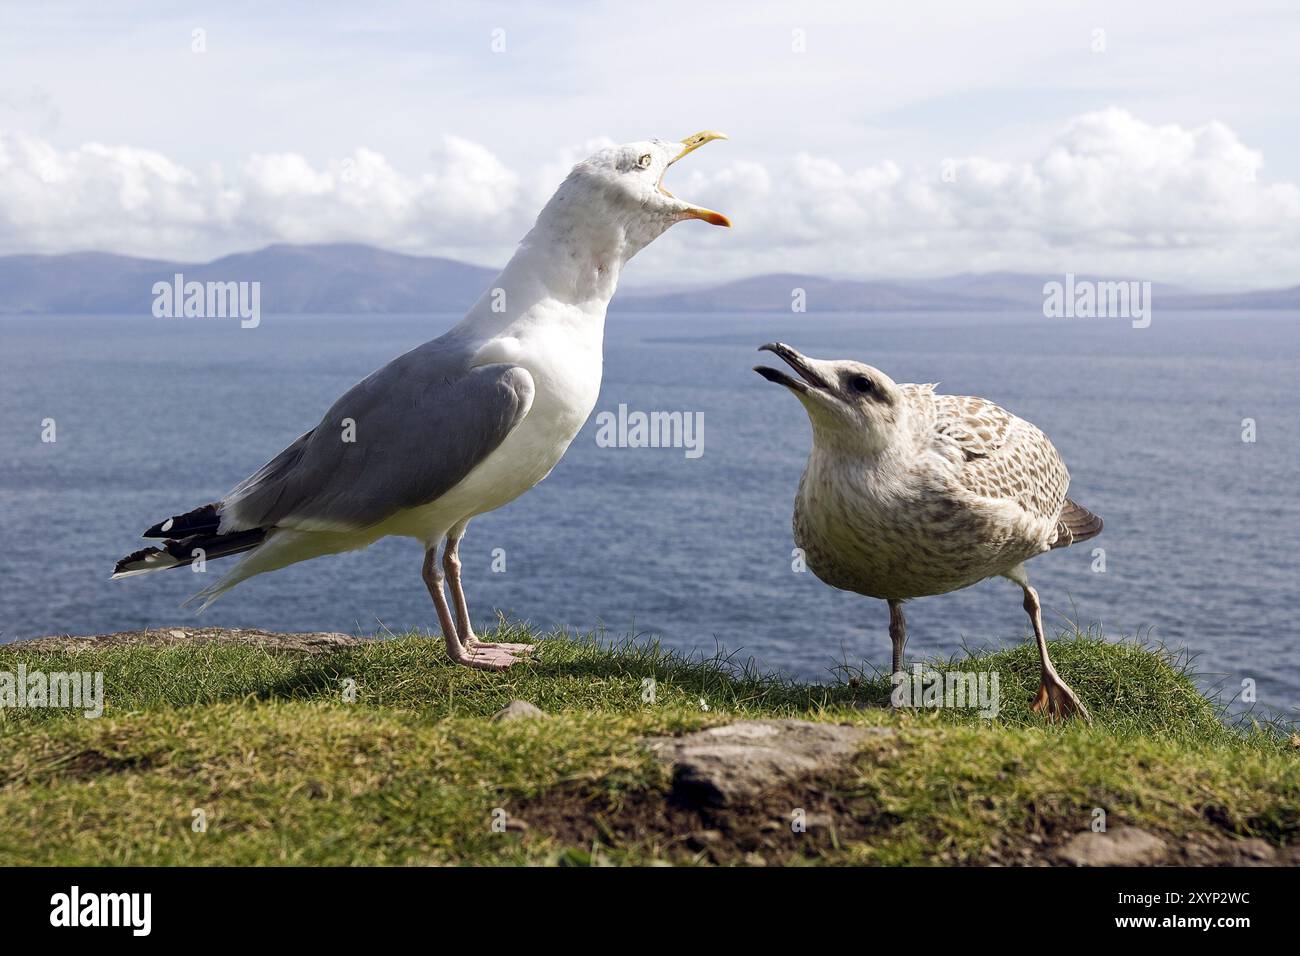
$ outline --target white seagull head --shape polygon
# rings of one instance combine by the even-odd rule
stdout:
[[[703,131],[678,142],[655,139],[604,148],[576,165],[544,210],[538,224],[548,224],[551,229],[588,235],[606,249],[612,241],[619,241],[625,261],[677,222],[694,218],[723,227],[732,225],[725,215],[676,197],[662,185],[667,168],[705,144],[728,137],[716,131]]]
[[[758,366],[753,369],[769,381],[785,386],[802,402],[813,425],[815,443],[875,456],[896,445],[907,433],[909,423],[908,406],[905,393],[887,374],[871,366],[851,360],[828,361],[812,359],[782,342],[761,345],[760,351],[770,351],[786,362],[798,374],[796,378],[770,367]]]

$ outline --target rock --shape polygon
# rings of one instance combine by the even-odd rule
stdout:
[[[1235,849],[1241,863],[1248,865],[1255,863],[1271,864],[1277,859],[1277,849],[1261,838],[1248,838],[1236,842]]]
[[[517,699],[512,701],[492,717],[492,722],[506,722],[523,719],[530,719],[547,718],[547,714],[532,703]]]
[[[1158,862],[1166,855],[1167,847],[1162,839],[1144,830],[1134,827],[1119,827],[1105,832],[1084,831],[1075,835],[1057,852],[1061,860],[1077,866],[1124,866],[1149,865]]]
[[[5,651],[42,653],[107,649],[137,646],[156,647],[213,644],[242,644],[274,651],[321,654],[366,643],[368,639],[331,632],[285,633],[263,631],[259,629],[234,629],[202,627],[189,629],[169,628],[119,632],[103,635],[81,636],[49,636],[14,642],[3,646]]]
[[[833,770],[847,763],[866,742],[895,735],[892,729],[818,723],[796,720],[746,721],[708,729],[680,737],[649,738],[645,742],[658,759],[672,767],[675,794],[690,803],[723,806],[746,802],[765,792],[816,773]]]

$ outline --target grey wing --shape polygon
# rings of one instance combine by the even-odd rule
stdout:
[[[454,487],[504,440],[530,410],[534,394],[533,380],[525,368],[501,363],[470,368],[468,355],[432,342],[408,353],[364,379],[341,397],[313,430],[303,435],[256,473],[234,488],[220,503],[222,532],[277,526],[314,530],[348,531],[372,526],[396,513],[431,502]]]
[[[1050,522],[1053,529],[1063,506],[1069,482],[1068,471],[1047,436],[1035,426],[987,400],[971,396],[935,395],[934,400],[934,426],[939,440],[960,450],[963,461],[958,472],[958,480],[965,489],[978,496],[998,501],[1015,502],[1034,522]]]

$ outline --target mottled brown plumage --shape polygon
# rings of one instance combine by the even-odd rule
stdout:
[[[779,342],[766,346],[799,373],[798,380],[773,369],[756,369],[765,377],[790,389],[804,404],[813,426],[813,448],[794,503],[794,535],[811,571],[834,587],[889,601],[895,649],[894,670],[899,671],[906,630],[900,606],[904,600],[961,589],[990,577],[1005,576],[1021,585],[1039,645],[1044,680],[1036,707],[1056,716],[1088,712],[1056,674],[1047,653],[1036,594],[1029,585],[1023,562],[1043,552],[1100,533],[1101,519],[1065,498],[1070,476],[1052,443],[1037,427],[989,401],[975,397],[936,394],[933,385],[896,384],[881,371],[857,362],[812,360]]]

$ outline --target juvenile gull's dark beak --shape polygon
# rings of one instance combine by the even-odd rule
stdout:
[[[755,366],[753,370],[769,381],[783,385],[793,391],[804,393],[808,392],[810,388],[825,389],[828,385],[813,368],[806,357],[784,343],[776,342],[761,345],[758,351],[769,351],[775,354],[788,364],[801,378],[796,379],[778,370],[764,366]]]

